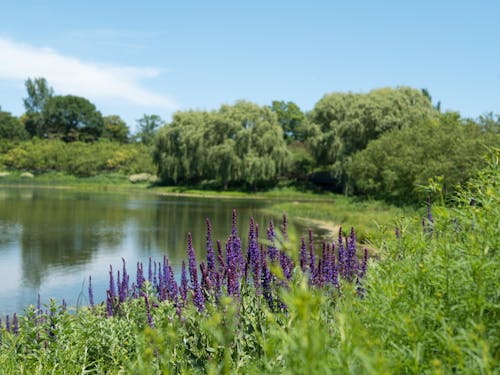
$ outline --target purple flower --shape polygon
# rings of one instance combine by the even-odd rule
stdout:
[[[261,281],[262,285],[262,292],[264,297],[268,304],[271,309],[274,308],[274,302],[271,289],[272,277],[271,273],[266,261],[265,256],[262,261],[262,277]]]
[[[306,272],[307,268],[307,252],[305,240],[303,236],[301,238],[301,244],[299,252],[299,257],[301,270],[304,272]]]
[[[256,235],[256,228],[253,217],[252,217],[250,221],[249,233],[248,238],[248,247],[247,251],[248,257],[248,263],[251,265],[254,286],[257,294],[260,294],[260,287],[259,289],[261,269],[260,264],[260,255],[257,236]]]
[[[129,285],[129,276],[126,270],[126,263],[124,258],[122,258],[123,266],[123,270],[122,279],[119,296],[119,300],[121,303],[125,301],[128,295]]]
[[[188,285],[187,279],[185,262],[183,260],[182,262],[181,276],[181,280],[180,293],[181,297],[185,304],[187,303],[187,297]]]
[[[188,233],[188,266],[190,278],[190,286],[192,290],[194,290],[198,284],[197,265],[196,261],[195,254],[192,243],[192,237],[191,233]]]
[[[203,294],[201,290],[200,285],[198,282],[197,265],[194,250],[192,244],[192,237],[191,233],[188,233],[188,265],[190,276],[191,288],[194,293],[193,298],[193,302],[200,312],[204,310],[205,306],[204,305],[204,299]]]
[[[311,277],[314,275],[315,271],[315,264],[316,260],[315,259],[314,248],[313,235],[312,230],[309,230],[309,265],[311,276]]]
[[[143,270],[143,265],[141,262],[137,262],[137,267],[136,280],[138,293],[135,293],[138,295],[142,291],[144,284],[145,280]]]
[[[144,294],[144,298],[146,307],[147,319],[148,325],[152,328],[154,328],[154,323],[152,315],[148,296],[146,295],[148,294]]]
[[[113,300],[116,294],[115,290],[116,290],[115,286],[113,272],[112,267],[110,264],[109,275],[109,297]]]
[[[216,268],[215,255],[212,242],[211,229],[211,224],[209,219],[207,217],[206,221],[207,231],[206,237],[207,257],[208,276],[213,285],[214,281],[215,283],[215,276]]]
[[[268,244],[267,251],[269,255],[270,260],[273,262],[278,260],[279,254],[277,249],[275,245],[275,238],[276,238],[272,221],[270,221],[267,233]]]
[[[11,327],[9,315],[6,315],[6,331],[9,332],[10,332]]]
[[[240,293],[239,286],[238,263],[237,255],[235,254],[236,250],[235,251],[234,246],[231,236],[226,243],[227,263],[227,291],[228,295],[239,297]]]

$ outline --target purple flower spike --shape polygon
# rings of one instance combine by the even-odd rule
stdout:
[[[9,332],[10,332],[11,327],[9,315],[6,315],[6,331]]]
[[[278,260],[279,254],[277,249],[275,245],[275,239],[276,237],[272,221],[270,221],[267,233],[267,238],[269,243],[268,246],[267,251],[269,255],[270,260],[273,262]]]
[[[119,300],[121,303],[125,301],[128,295],[129,285],[129,276],[126,269],[126,263],[124,258],[122,258],[123,266],[123,271],[121,285],[119,289],[120,291],[119,296]]]
[[[306,272],[307,268],[307,252],[305,240],[303,236],[301,238],[301,244],[299,252],[300,267],[302,271],[302,272]]]
[[[94,298],[92,284],[92,280],[90,275],[89,278],[89,284],[88,289],[89,299],[89,303],[91,307],[94,307]]]
[[[216,263],[214,250],[213,248],[211,232],[211,224],[209,219],[207,217],[206,221],[207,231],[206,238],[207,256],[207,260],[208,276],[212,284],[216,283],[215,282]]]
[[[154,328],[154,323],[152,315],[148,296],[146,295],[148,294],[144,294],[144,298],[146,307],[147,318],[148,324],[151,328]]]
[[[195,254],[192,243],[192,237],[191,233],[188,233],[188,266],[190,278],[190,286],[192,290],[196,290],[195,289],[198,284],[197,265],[196,261]]]
[[[116,288],[115,286],[113,272],[112,267],[110,264],[109,275],[109,297],[114,300]]]
[[[181,297],[185,304],[187,303],[188,284],[186,272],[186,266],[184,261],[182,261],[181,281],[180,292]]]
[[[138,296],[141,292],[143,288],[145,280],[143,270],[143,265],[141,262],[137,262],[136,284],[137,290],[136,296],[137,294]]]
[[[309,267],[311,275],[312,276],[314,275],[315,271],[315,264],[316,260],[315,259],[314,248],[313,235],[312,230],[309,230]]]

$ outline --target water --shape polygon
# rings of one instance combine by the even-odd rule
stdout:
[[[223,244],[230,232],[232,208],[237,209],[239,234],[245,244],[251,215],[260,225],[262,237],[266,233],[264,229],[271,219],[278,227],[281,213],[269,218],[260,211],[269,201],[255,200],[193,198],[136,194],[95,193],[65,190],[22,188],[0,188],[0,316],[17,312],[22,313],[27,306],[35,304],[39,293],[44,304],[52,297],[61,302],[64,298],[70,307],[88,305],[88,278],[91,274],[96,301],[103,301],[107,287],[109,264],[117,271],[122,265],[122,256],[126,261],[132,281],[135,276],[136,262],[143,262],[146,270],[149,257],[159,261],[166,255],[172,264],[175,272],[179,274],[182,261],[186,259],[186,234],[191,231],[198,260],[206,257],[205,246],[206,227],[205,218],[210,218],[213,229],[213,240],[220,239]],[[304,235],[307,229],[292,221],[289,225]],[[321,230],[314,231],[321,236]]]

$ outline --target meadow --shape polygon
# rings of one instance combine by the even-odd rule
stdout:
[[[459,188],[452,201],[446,201],[436,184],[428,187],[429,200],[425,216],[396,219],[394,230],[388,231],[378,240],[376,257],[370,257],[362,246],[357,245],[355,229],[347,227],[338,232],[338,238],[318,249],[311,249],[310,234],[289,233],[285,222],[259,226],[252,222],[247,233],[238,233],[233,225],[226,238],[218,242],[211,237],[211,222],[207,222],[206,259],[196,259],[189,236],[186,240],[186,260],[180,280],[174,278],[167,259],[152,260],[151,266],[124,259],[121,270],[109,270],[110,283],[105,303],[93,303],[93,292],[89,289],[89,306],[74,311],[53,301],[45,306],[31,306],[20,316],[11,316],[2,321],[0,355],[0,373],[44,374],[49,373],[274,373],[349,373],[358,374],[429,373],[495,374],[500,371],[499,277],[500,213],[500,153],[498,149],[491,153],[489,165],[464,187]]]

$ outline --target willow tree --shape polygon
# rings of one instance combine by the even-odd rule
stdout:
[[[407,87],[394,88],[384,88],[371,91],[365,94],[347,93],[334,93],[326,95],[316,104],[309,116],[316,129],[311,139],[311,150],[315,158],[317,165],[332,172],[341,185],[345,176],[345,165],[351,155],[358,151],[365,149],[370,141],[376,139],[389,130],[402,129],[418,124],[427,119],[436,116],[437,112],[428,96],[421,91]]]
[[[154,153],[154,160],[158,168],[158,174],[166,183],[199,183],[205,181],[211,181],[226,188],[230,185],[243,185],[254,187],[272,184],[284,173],[288,160],[288,154],[281,127],[275,114],[268,108],[244,101],[240,101],[233,105],[224,105],[217,111],[189,111],[175,113],[172,122],[160,130]]]

